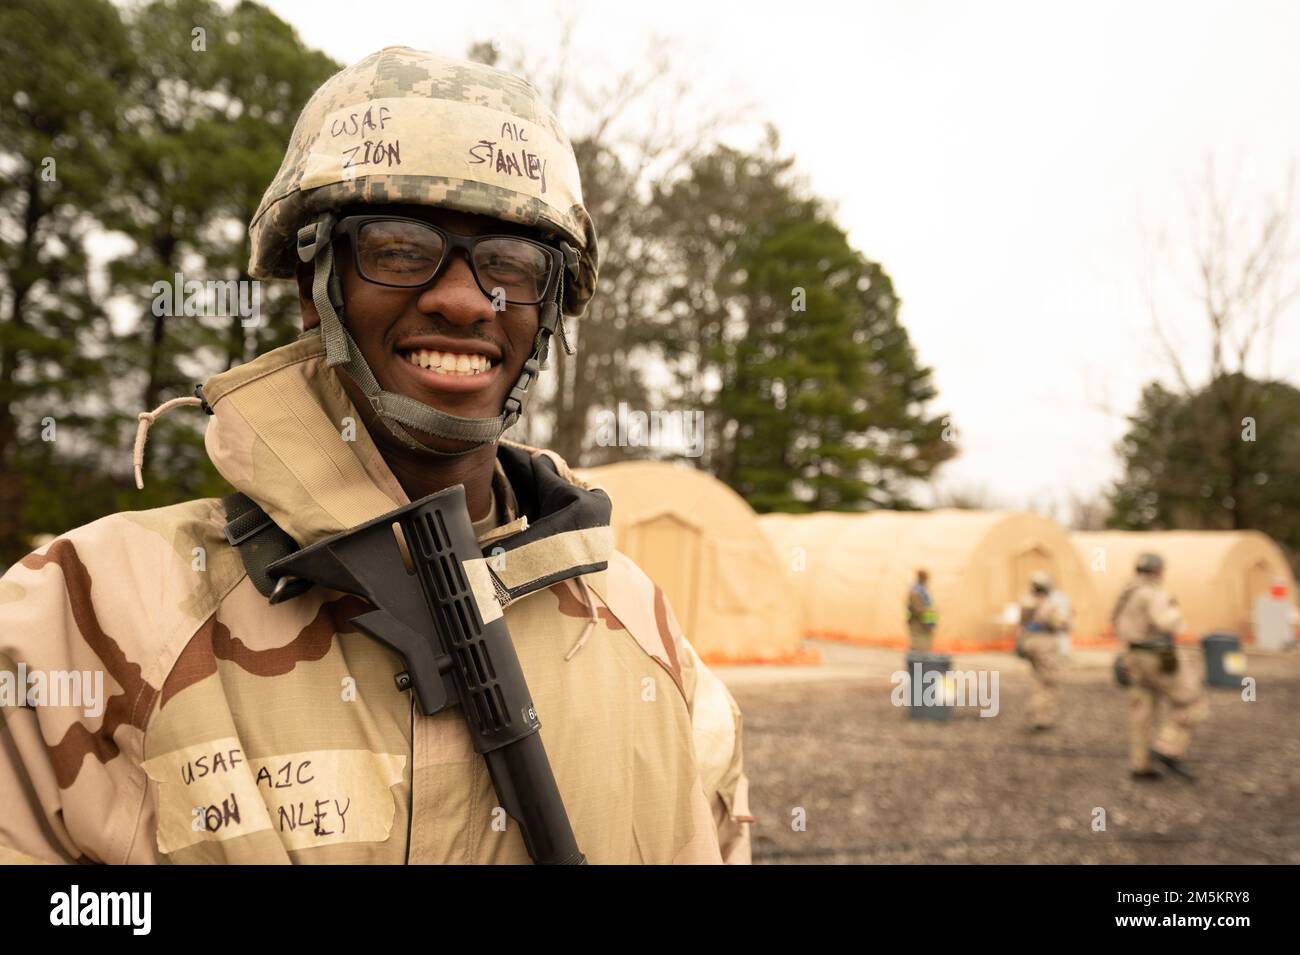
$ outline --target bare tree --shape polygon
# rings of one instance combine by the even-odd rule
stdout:
[[[692,66],[667,37],[649,37],[645,55],[609,76],[587,66],[591,51],[580,47],[576,37],[576,13],[557,10],[558,36],[541,58],[522,50],[506,56],[488,41],[472,44],[469,56],[526,77],[545,94],[574,144],[587,207],[595,223],[600,249],[600,280],[597,294],[580,319],[566,319],[566,334],[577,350],[571,357],[557,340],[551,352],[554,375],[538,395],[521,438],[536,442],[543,434],[549,446],[575,464],[592,457],[592,417],[599,409],[613,411],[620,400],[636,404],[652,400],[640,370],[654,361],[655,344],[645,332],[655,298],[646,292],[663,278],[653,239],[646,229],[650,184],[687,168],[694,157],[710,148],[729,118],[752,108],[752,103],[690,105],[694,83]]]
[[[1152,331],[1176,386],[1148,382],[1118,449],[1125,469],[1110,495],[1112,525],[1134,528],[1264,529],[1280,540],[1300,543],[1300,526],[1290,492],[1300,471],[1294,440],[1299,391],[1273,377],[1274,333],[1300,311],[1300,265],[1294,239],[1296,171],[1293,164],[1280,191],[1258,190],[1239,162],[1229,175],[1221,177],[1211,156],[1186,200],[1186,228],[1178,246],[1162,235],[1162,247],[1148,265],[1143,284]],[[1162,282],[1178,281],[1186,301],[1195,302],[1195,327],[1207,335],[1204,362],[1193,363],[1157,294]]]
[[[1067,522],[1070,529],[1076,531],[1100,531],[1106,528],[1111,509],[1109,504],[1101,495],[1085,495],[1071,492],[1067,501]]]
[[[986,482],[947,485],[934,490],[934,508],[939,509],[978,510],[1000,510],[1007,509],[1005,503],[1000,501]]]
[[[1281,190],[1271,195],[1243,196],[1240,163],[1224,186],[1212,154],[1206,157],[1202,179],[1188,190],[1185,204],[1191,240],[1191,263],[1169,264],[1167,231],[1156,237],[1157,253],[1141,281],[1153,332],[1164,358],[1186,396],[1198,390],[1156,292],[1162,272],[1173,272],[1186,292],[1202,311],[1209,335],[1208,369],[1210,382],[1248,374],[1250,361],[1263,347],[1266,377],[1274,332],[1300,300],[1300,277],[1294,240],[1295,165],[1291,167]]]

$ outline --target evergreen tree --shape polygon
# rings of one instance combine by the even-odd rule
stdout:
[[[95,458],[82,427],[102,407],[107,378],[101,361],[111,334],[101,291],[92,285],[87,245],[117,181],[113,161],[120,126],[121,90],[129,83],[133,68],[120,15],[112,4],[96,0],[11,0],[0,8],[0,565],[30,551],[32,533],[61,530],[61,506],[40,492],[88,469],[68,463]]]
[[[225,491],[202,448],[203,416],[176,414],[159,422],[150,434],[146,491],[134,490],[130,453],[138,412],[192,391],[194,382],[294,338],[300,329],[296,287],[293,282],[262,283],[257,321],[207,308],[202,316],[154,314],[159,282],[170,289],[178,271],[186,282],[248,282],[248,222],[283,156],[296,117],[309,96],[339,65],[303,45],[293,29],[264,7],[246,0],[230,11],[205,0],[158,0],[123,11],[102,0],[18,0],[0,9],[0,566],[29,551],[34,533],[57,533],[117,510],[138,509]],[[92,269],[89,246],[103,259],[116,245],[128,249],[109,262],[106,277]]]
[[[132,239],[134,250],[113,263],[114,289],[139,318],[117,351],[116,444],[129,447],[137,414],[173,397],[192,394],[194,383],[294,338],[300,329],[297,287],[292,281],[253,284],[247,271],[250,249],[247,228],[262,196],[279,167],[296,118],[309,96],[340,65],[303,45],[293,29],[266,8],[246,0],[228,12],[209,0],[154,0],[129,12],[130,40],[140,67],[136,82],[127,90],[129,127],[123,142],[125,180],[133,186],[117,195],[110,224]],[[221,493],[225,485],[208,461],[202,445],[203,416],[176,414],[159,422],[150,433],[146,490],[123,493],[120,506],[137,508]],[[158,305],[159,296],[186,303],[190,283],[224,283],[238,291],[240,304],[259,306],[255,318],[217,307],[217,299],[204,296],[204,315],[179,314]]]
[[[690,176],[661,193],[656,204],[666,241],[676,250],[680,274],[665,301],[667,353],[677,381],[677,401],[705,410],[711,446],[701,464],[761,510],[854,510],[875,507],[911,508],[908,482],[927,479],[957,449],[943,439],[944,421],[925,407],[936,395],[928,369],[920,366],[898,315],[899,300],[885,271],[855,251],[823,205],[792,178],[790,159],[780,157],[777,136],[771,131],[766,145],[753,155],[722,146],[693,166]]]
[[[1117,449],[1125,470],[1108,497],[1113,513],[1108,525],[1123,529],[1259,529],[1283,545],[1300,572],[1300,410],[1300,390],[1280,381],[1258,381],[1240,373],[1224,374],[1185,398],[1155,383],[1148,385]]]

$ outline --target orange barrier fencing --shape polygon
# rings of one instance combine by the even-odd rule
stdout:
[[[708,665],[740,665],[763,664],[786,665],[819,665],[822,661],[821,652],[815,648],[799,648],[795,650],[774,655],[758,656],[731,656],[719,653],[705,653],[700,655],[702,660]]]

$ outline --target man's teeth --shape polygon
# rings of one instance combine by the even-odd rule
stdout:
[[[445,374],[472,375],[486,372],[491,366],[491,361],[487,356],[476,354],[445,352],[426,350],[420,350],[405,353],[403,357],[409,362],[426,369],[438,371]]]

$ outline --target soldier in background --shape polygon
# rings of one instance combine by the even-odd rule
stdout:
[[[916,581],[909,592],[907,604],[907,619],[912,651],[927,653],[932,649],[934,627],[937,622],[937,614],[932,597],[927,587],[928,575],[926,570],[918,569]]]
[[[1070,611],[1063,595],[1053,589],[1053,582],[1046,572],[1036,571],[1030,577],[1030,591],[1021,601],[1021,630],[1016,653],[1031,663],[1034,686],[1030,706],[1032,731],[1046,731],[1055,724],[1058,708],[1058,685],[1065,662],[1061,637],[1069,633]]]
[[[1127,645],[1121,663],[1128,677],[1131,699],[1131,733],[1130,762],[1133,778],[1141,780],[1159,779],[1161,775],[1152,766],[1153,759],[1189,781],[1196,779],[1183,763],[1193,727],[1206,716],[1206,706],[1197,669],[1176,650],[1173,639],[1184,623],[1176,601],[1163,586],[1164,561],[1158,554],[1149,553],[1139,556],[1135,576],[1119,597],[1111,617],[1116,637]],[[1168,702],[1169,713],[1153,739],[1156,707],[1161,699]]]

